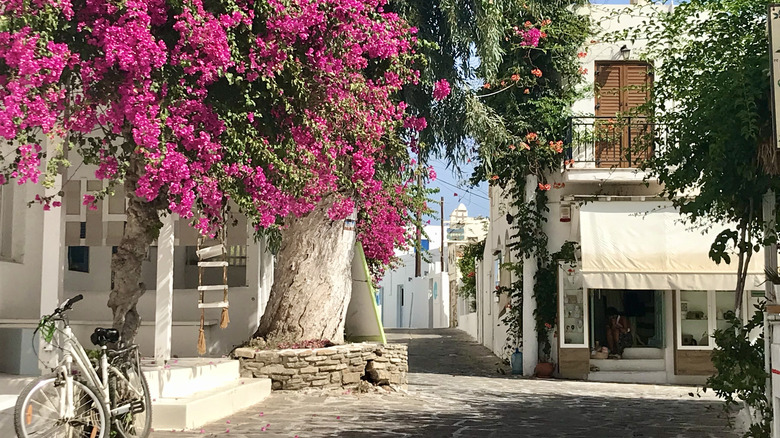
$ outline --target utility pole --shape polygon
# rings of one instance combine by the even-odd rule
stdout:
[[[441,225],[441,240],[440,244],[441,266],[441,272],[444,272],[445,268],[444,244],[445,240],[445,235],[444,206],[444,198],[442,195],[440,199]]]
[[[415,277],[421,277],[421,272],[422,263],[421,254],[422,250],[421,243],[421,224],[422,218],[420,209],[418,208],[416,215],[417,228],[416,233],[416,246],[415,250],[416,254],[415,259]],[[418,171],[417,182],[418,186],[421,191],[422,189],[422,176]]]

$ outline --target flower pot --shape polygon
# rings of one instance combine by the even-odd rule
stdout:
[[[552,377],[554,370],[554,364],[550,362],[541,362],[536,365],[535,371],[535,376],[542,378],[548,378]]]

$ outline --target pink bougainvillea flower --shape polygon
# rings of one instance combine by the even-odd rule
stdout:
[[[451,92],[450,83],[445,79],[440,79],[439,81],[435,82],[434,87],[433,94],[433,98],[438,101],[440,101],[448,97]]]

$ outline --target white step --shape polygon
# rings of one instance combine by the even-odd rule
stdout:
[[[598,367],[602,371],[665,371],[666,367],[665,359],[590,359],[590,365]]]
[[[199,391],[207,391],[240,379],[239,361],[227,359],[191,358],[171,359],[167,366],[144,366],[143,370],[148,382],[152,399],[167,398],[187,397]]]
[[[630,348],[625,348],[622,355],[623,359],[664,359],[664,350],[659,348],[647,347],[628,347]]]
[[[224,253],[224,246],[221,244],[213,246],[204,248],[197,251],[196,253],[200,260],[203,260],[215,257],[220,256]]]
[[[214,261],[212,262],[198,262],[198,266],[201,267],[227,267],[229,262],[225,261]]]
[[[597,372],[589,372],[587,380],[601,382],[630,383],[665,384],[667,383],[667,373],[664,371],[653,371],[649,372],[643,371],[601,371]]]
[[[152,427],[158,431],[171,430],[194,429],[211,422],[224,418],[258,403],[264,400],[271,392],[271,379],[247,378],[237,380],[221,387],[204,392],[200,392],[185,398],[162,398],[153,403]]]
[[[200,303],[198,304],[198,308],[202,309],[211,308],[229,308],[229,302],[225,301],[219,301],[221,302],[204,303]]]
[[[198,286],[198,290],[201,291],[207,291],[218,290],[223,291],[229,287],[225,285],[205,285],[203,286]]]

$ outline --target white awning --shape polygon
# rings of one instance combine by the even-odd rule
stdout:
[[[730,264],[716,264],[707,256],[714,239],[726,226],[715,225],[708,230],[694,229],[681,222],[682,217],[670,202],[634,202],[614,201],[587,203],[580,208],[580,220],[583,282],[585,288],[610,289],[697,290],[732,290],[736,287],[737,253],[732,255]],[[764,257],[762,251],[752,255],[746,289],[751,290],[762,290]]]

